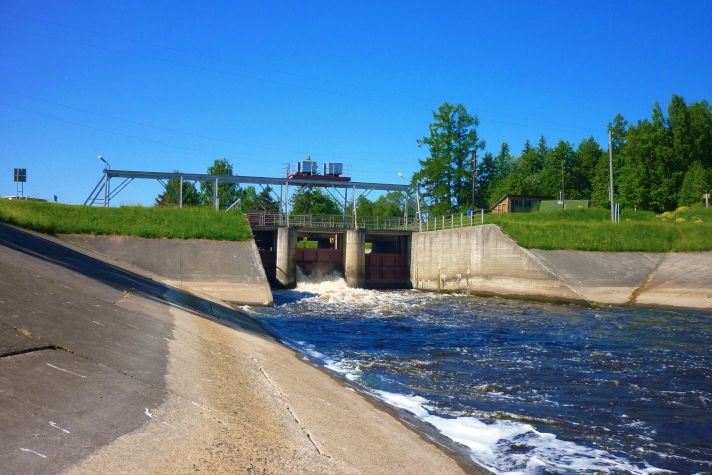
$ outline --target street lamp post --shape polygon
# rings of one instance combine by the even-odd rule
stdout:
[[[109,195],[110,191],[109,186],[109,180],[110,180],[109,176],[110,164],[102,157],[104,156],[99,155],[98,158],[101,161],[106,164],[106,168],[104,170],[104,206],[107,207],[109,206]]]

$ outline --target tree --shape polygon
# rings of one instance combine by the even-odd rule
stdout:
[[[217,197],[219,205],[225,208],[231,205],[240,198],[239,187],[234,183],[219,183]],[[207,169],[207,174],[217,176],[228,176],[233,175],[233,168],[226,158],[214,160],[214,164]],[[206,206],[215,206],[214,200],[215,196],[214,193],[215,181],[201,182],[200,186],[201,190],[200,195],[201,203]]]
[[[403,216],[405,199],[404,195],[400,192],[390,192],[384,195],[379,196],[375,201],[371,201],[363,195],[359,196],[356,203],[357,215],[360,217],[364,216],[371,217],[399,217]],[[414,212],[415,208],[408,210]]]
[[[572,145],[567,142],[560,140],[555,147],[550,149],[547,147],[538,152],[538,154],[543,154],[543,167],[539,174],[540,175],[539,182],[540,185],[535,194],[542,196],[557,197],[562,190],[562,186],[565,186],[565,177],[562,184],[562,173],[564,174],[569,170],[572,165],[573,159],[573,150]],[[576,191],[572,189],[568,192],[573,193]]]
[[[679,206],[688,206],[701,202],[703,194],[710,193],[712,186],[712,173],[704,168],[701,162],[697,161],[693,163],[685,174],[680,193]]]
[[[474,174],[472,168],[472,154],[484,145],[476,136],[477,119],[467,114],[463,107],[444,103],[433,115],[435,121],[430,126],[431,135],[418,141],[419,146],[429,146],[429,156],[420,162],[422,169],[413,177],[425,187],[424,202],[430,205],[433,214],[446,214],[468,207],[472,202],[472,178],[476,178],[475,203],[492,205],[506,194],[558,196],[563,172],[565,199],[590,199],[591,205],[609,208],[610,204],[609,188],[610,178],[608,147],[602,147],[590,137],[581,141],[577,146],[560,140],[554,148],[549,147],[543,134],[534,146],[528,139],[519,156],[512,156],[506,143],[496,157],[488,152],[479,157]],[[712,174],[712,108],[706,100],[687,105],[681,96],[673,95],[667,109],[667,118],[658,101],[653,104],[651,117],[631,124],[618,113],[608,125],[612,135],[613,169],[616,202],[626,207],[662,212],[680,205],[699,202],[700,190]]]
[[[676,160],[680,165],[681,169],[687,169],[690,165],[692,161],[692,141],[689,112],[684,100],[681,96],[673,95],[670,103],[668,107],[668,122],[670,131],[672,138],[672,147]]]
[[[572,159],[566,171],[565,184],[566,182],[566,197],[570,199],[591,199],[593,194],[593,184],[599,162],[603,158],[608,158],[608,156],[592,136],[587,139],[581,141],[572,155]]]
[[[650,192],[654,179],[651,167],[653,160],[652,131],[654,127],[648,120],[640,121],[636,126],[631,126],[626,135],[626,144],[619,150],[620,160],[620,166],[614,170],[614,179],[616,186],[615,198],[618,203],[626,207],[633,207],[641,209],[651,209],[651,203]]]
[[[540,195],[542,188],[543,171],[548,150],[545,138],[541,135],[537,148],[533,148],[529,140],[525,142],[521,155],[513,162],[512,171],[505,181],[506,183],[506,189],[505,194]]]
[[[621,114],[617,114],[611,123],[610,122],[607,129],[611,131],[611,135],[614,153],[620,149],[625,143],[625,140],[629,125],[628,123]]]
[[[610,196],[609,192],[610,184],[610,177],[609,156],[605,154],[598,159],[592,180],[591,206],[606,208],[610,208]]]
[[[404,212],[405,198],[404,194],[400,192],[394,191],[381,196],[374,202],[374,216],[393,217],[402,216]],[[415,210],[412,207],[410,211]]]
[[[180,180],[176,179],[170,179],[166,185],[164,193],[160,194],[155,200],[154,207],[163,207],[180,206],[181,193],[180,192]],[[183,181],[182,206],[200,206],[200,198],[193,182],[187,181]],[[173,173],[180,173],[178,170]]]
[[[488,190],[490,185],[497,176],[497,164],[494,156],[490,152],[486,152],[477,164],[476,173],[475,204],[475,208],[484,208],[488,206],[487,203]]]
[[[434,214],[447,214],[467,208],[472,202],[473,156],[477,151],[484,148],[484,141],[477,138],[476,128],[479,124],[478,117],[468,114],[463,105],[452,105],[445,102],[433,114],[434,122],[429,125],[430,135],[417,141],[419,147],[427,146],[429,155],[425,160],[419,160],[422,169],[415,173],[413,179],[425,189],[424,198]]]
[[[492,176],[487,186],[486,195],[487,202],[490,207],[496,203],[497,201],[510,192],[511,181],[515,178],[509,179],[510,176],[514,177],[514,158],[511,154],[508,144],[503,143],[500,148],[500,152],[494,159]]]
[[[326,194],[320,189],[309,186],[303,186],[297,191],[293,197],[292,208],[292,212],[298,214],[324,214],[328,215],[339,214],[343,211],[340,206],[336,201]]]
[[[375,216],[374,203],[365,196],[360,194],[356,201],[356,212],[358,216],[367,216],[365,217]]]
[[[691,148],[692,148],[691,158],[692,162],[696,161],[700,161],[706,169],[712,169],[712,106],[705,100],[691,104],[688,108],[689,116]]]
[[[252,185],[240,190],[240,209],[247,212],[251,212],[274,213],[279,212],[279,205],[272,195],[272,188],[269,186],[265,187],[259,194]]]

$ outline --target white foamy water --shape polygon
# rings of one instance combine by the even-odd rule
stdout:
[[[642,474],[666,473],[652,467],[641,469],[620,458],[601,450],[589,448],[567,441],[558,439],[554,434],[538,432],[532,425],[506,420],[495,420],[487,421],[471,417],[444,417],[431,413],[430,402],[421,396],[410,396],[376,390],[371,392],[388,404],[409,411],[423,421],[435,427],[440,433],[454,441],[469,448],[474,461],[495,472],[505,474],[531,474],[543,469],[566,473],[590,473],[597,470],[603,473],[619,473]],[[512,448],[523,453],[519,455],[513,453]]]
[[[381,317],[387,317],[395,313],[408,313],[418,309],[413,306],[412,293],[419,294],[422,299],[447,299],[447,295],[414,290],[406,291],[384,291],[349,287],[342,275],[336,272],[326,275],[314,273],[308,276],[304,275],[298,268],[296,292],[312,295],[314,299],[324,304],[343,305],[352,305],[368,311],[372,314]]]

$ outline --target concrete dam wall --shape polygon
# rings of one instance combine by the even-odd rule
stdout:
[[[429,291],[462,292],[606,305],[635,305],[652,307],[687,308],[712,312],[712,252],[692,253],[665,253],[554,251],[524,249],[518,245],[495,224],[438,231],[413,233],[410,245],[410,281],[413,288]],[[163,282],[206,296],[235,303],[254,305],[273,305],[272,293],[254,241],[235,242],[202,240],[150,239],[120,236],[68,235],[63,239],[126,266],[131,266]],[[358,287],[363,285],[364,248],[354,245],[347,257],[346,276],[350,286]],[[291,254],[285,251],[281,259],[288,259]]]
[[[556,251],[530,250],[520,247],[496,225],[479,226],[413,234],[411,257],[411,280],[414,288],[432,291],[453,291],[600,304],[620,305],[661,306],[675,308],[692,308],[712,311],[712,252],[675,254],[667,253]]]

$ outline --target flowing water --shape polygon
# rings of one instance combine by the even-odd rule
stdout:
[[[348,288],[341,278],[318,283],[300,283],[296,290],[275,292],[275,307],[247,309],[281,340],[341,375],[376,398],[401,409],[420,422],[420,427],[465,448],[467,458],[497,473],[712,473],[712,316],[697,313],[619,308],[595,308],[411,291],[373,291]]]

